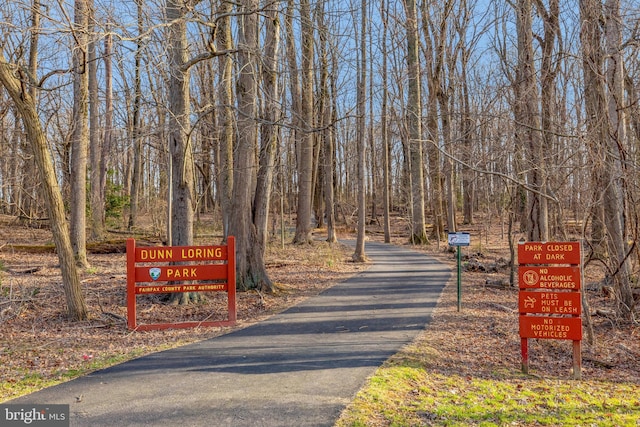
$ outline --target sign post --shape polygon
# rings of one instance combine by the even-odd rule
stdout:
[[[581,341],[582,337],[581,302],[581,254],[579,242],[525,242],[518,245],[519,309],[519,328],[521,340],[522,366],[523,373],[529,373],[528,338],[545,339],[565,339],[573,341],[573,375],[575,379],[581,379]]]
[[[470,242],[470,234],[467,232],[452,232],[448,234],[448,244],[451,246],[457,247],[457,311],[461,311],[461,246],[469,246]]]

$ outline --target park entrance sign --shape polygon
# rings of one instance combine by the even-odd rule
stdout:
[[[236,322],[236,283],[235,260],[235,240],[233,236],[228,236],[227,245],[215,246],[178,246],[156,247],[136,246],[135,239],[127,239],[127,296],[128,328],[138,330],[152,330],[174,328],[185,328],[201,326],[233,326]],[[195,321],[168,323],[138,324],[136,311],[137,295],[185,292],[211,292],[213,291],[227,291],[228,315],[226,320],[216,321]]]
[[[519,328],[521,340],[522,362],[522,371],[527,374],[529,369],[528,338],[573,340],[573,376],[578,380],[581,376],[581,349],[580,344],[582,339],[581,270],[581,254],[579,242],[525,242],[518,245],[518,273],[520,290],[518,300],[519,314]]]

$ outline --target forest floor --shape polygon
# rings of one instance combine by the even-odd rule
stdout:
[[[209,338],[225,333],[229,328],[203,328],[141,332],[128,330],[126,324],[126,265],[123,234],[113,233],[108,244],[89,246],[90,268],[83,272],[81,280],[90,315],[88,321],[70,322],[65,315],[65,303],[57,257],[53,252],[50,232],[45,228],[26,226],[13,217],[0,216],[0,402],[105,366],[155,351]],[[508,244],[504,225],[493,219],[464,228],[471,233],[471,245],[463,249],[461,311],[457,311],[456,257],[444,241],[416,248],[450,265],[454,273],[438,305],[433,321],[426,330],[431,342],[438,342],[441,368],[445,371],[454,367],[470,375],[495,372],[520,366],[520,342],[518,330],[518,289],[509,285]],[[330,245],[323,241],[323,230],[315,233],[318,240],[309,249],[275,240],[266,255],[267,270],[277,289],[276,293],[238,292],[238,323],[240,327],[259,321],[366,269],[368,265],[351,262],[352,250],[342,245]],[[636,308],[636,321],[623,321],[614,315],[614,302],[607,287],[602,285],[602,272],[597,265],[588,265],[584,272],[584,287],[590,306],[589,314],[593,325],[593,344],[584,336],[582,347],[582,379],[640,384],[640,325]],[[219,292],[207,294],[206,302],[183,307],[161,304],[156,296],[138,297],[138,323],[223,319],[227,314],[226,295]],[[564,340],[530,340],[530,373],[547,378],[571,378],[572,343]],[[394,230],[393,244],[407,245],[403,223],[399,220]],[[383,241],[379,225],[368,227],[370,240]],[[197,244],[215,244],[220,239],[211,236],[197,239]],[[145,243],[159,245],[159,239],[145,237]],[[354,237],[346,231],[339,238]]]

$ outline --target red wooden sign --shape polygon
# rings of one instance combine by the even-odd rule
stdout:
[[[521,291],[519,294],[519,313],[526,313],[551,314],[576,315],[581,315],[581,294],[578,292],[557,292],[553,291],[545,292],[531,292]]]
[[[520,292],[518,304],[520,313],[519,322],[519,330],[521,339],[522,371],[528,373],[529,365],[528,338],[547,339],[573,340],[573,372],[575,380],[581,378],[581,346],[582,332],[581,309],[581,250],[579,242],[525,242],[518,245],[518,271]]]
[[[525,338],[552,339],[564,339],[578,341],[582,340],[582,320],[578,317],[558,317],[536,316],[520,316],[519,323],[520,337]]]
[[[580,246],[580,242],[526,242],[518,244],[518,260],[519,264],[564,264],[581,265]]]
[[[211,246],[136,247],[134,239],[127,239],[127,299],[128,325],[129,329],[146,330],[208,326],[230,326],[236,323],[236,283],[235,260],[235,239],[230,235],[227,239],[227,245]],[[212,291],[226,291],[228,303],[228,319],[220,321],[193,321],[173,323],[137,324],[136,295],[145,294],[188,292],[210,292]]]
[[[581,286],[581,277],[580,268],[576,266],[572,267],[546,266],[547,267],[531,266],[518,266],[519,286],[522,289],[528,288],[567,290],[579,290]]]

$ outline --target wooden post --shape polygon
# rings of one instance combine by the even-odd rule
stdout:
[[[581,341],[577,340],[573,340],[573,378],[577,380],[581,380],[581,367],[582,363],[581,348]]]
[[[528,374],[529,372],[529,364],[528,343],[528,338],[521,338],[521,352],[522,356],[521,369],[524,374]]]
[[[135,239],[129,238],[126,243],[127,273],[127,321],[129,329],[136,329],[136,296],[135,290],[136,286],[135,269],[136,260],[135,259]]]
[[[228,287],[227,291],[228,301],[228,318],[230,322],[235,322],[237,318],[236,289],[236,261],[235,238],[234,236],[228,236],[227,239],[227,264],[228,272],[227,281]]]

